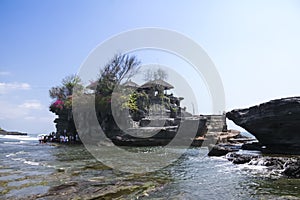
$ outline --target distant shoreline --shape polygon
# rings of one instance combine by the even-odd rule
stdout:
[[[0,135],[19,135],[24,136],[29,135],[27,133],[23,133],[15,131],[10,131],[0,130]]]

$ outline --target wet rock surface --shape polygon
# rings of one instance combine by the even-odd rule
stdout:
[[[148,180],[146,176],[140,176],[127,174],[126,178],[112,179],[106,179],[101,176],[97,177],[93,177],[85,180],[70,180],[66,180],[49,188],[47,192],[40,194],[36,194],[26,195],[15,197],[8,197],[5,199],[12,200],[16,199],[21,200],[35,199],[40,200],[50,200],[54,199],[59,200],[87,199],[85,200],[94,199],[135,199],[145,197],[161,188],[165,185],[167,180],[162,179],[158,178],[155,180]]]
[[[263,150],[264,153],[268,153],[293,154],[300,154],[300,97],[292,97],[288,98],[273,100],[259,105],[244,109],[239,109],[230,111],[226,114],[227,118],[231,120],[236,124],[240,126],[256,137],[259,142],[265,147]]]
[[[136,195],[136,197],[140,197],[147,196],[147,193],[152,191],[155,189],[155,185],[149,182],[144,183],[139,181],[129,183],[123,182],[117,182],[109,184],[101,182],[95,181],[97,182],[91,181],[83,181],[81,182],[73,182],[67,183],[51,188],[46,194],[40,195],[32,196],[32,198],[37,199],[51,200],[52,199],[94,199],[109,199],[130,197]]]

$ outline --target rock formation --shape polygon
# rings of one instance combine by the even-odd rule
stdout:
[[[231,120],[236,124],[240,126],[256,137],[265,153],[295,154],[300,154],[300,97],[292,97],[290,98],[286,98],[274,100],[259,105],[244,109],[239,109],[230,111],[226,114],[227,118]]]

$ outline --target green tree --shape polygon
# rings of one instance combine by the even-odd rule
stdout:
[[[98,84],[96,90],[96,94],[100,94],[106,96],[107,96],[111,95],[115,87],[115,86],[120,85],[120,84],[124,79],[128,80],[129,79],[134,75],[136,74],[139,68],[138,68],[141,62],[134,56],[132,56],[124,54],[116,54],[110,62],[106,64],[104,68],[100,71],[100,76],[98,80]]]
[[[49,90],[49,94],[52,99],[58,99],[63,100],[67,99],[67,97],[72,95],[73,93],[73,89],[76,87],[80,87],[78,88],[83,89],[83,86],[82,86],[80,77],[76,75],[69,75],[62,80],[62,85],[54,87],[53,87]]]
[[[129,80],[132,76],[136,74],[139,68],[141,62],[134,56],[123,54],[116,54],[110,62],[108,62],[105,66],[100,72],[100,76],[97,82],[97,86],[95,94],[96,94],[96,108],[98,120],[106,130],[110,130],[117,127],[114,120],[112,115],[111,104],[111,99],[114,89],[120,85],[122,81]],[[131,96],[127,97],[120,97],[120,99],[129,99],[130,103],[129,105],[134,108],[135,103],[131,100],[135,99]]]

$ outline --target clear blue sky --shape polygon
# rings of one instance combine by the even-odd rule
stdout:
[[[58,85],[65,76],[76,73],[89,52],[100,43],[111,36],[130,29],[145,27],[159,27],[174,30],[186,35],[202,46],[215,63],[224,84],[226,99],[226,110],[254,105],[275,98],[299,95],[300,57],[300,2],[296,0],[249,0],[241,1],[237,0],[187,1],[163,1],[159,0],[145,1],[120,1],[109,0],[105,1],[51,0],[40,1],[36,0],[0,0],[0,125],[3,129],[24,131],[32,133],[46,133],[54,130],[53,119],[56,117],[47,110],[51,100],[48,95],[48,90],[53,86]]]

